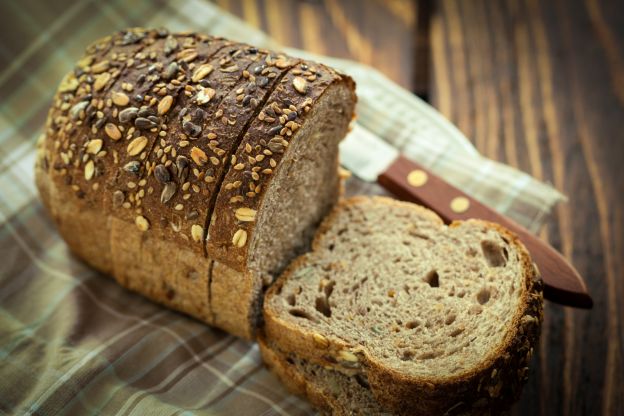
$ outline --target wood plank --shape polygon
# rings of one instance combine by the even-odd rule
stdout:
[[[529,383],[521,401],[514,409],[514,414],[623,414],[624,406],[619,398],[624,397],[623,326],[624,315],[621,299],[624,294],[623,269],[624,254],[623,237],[624,174],[619,166],[624,150],[621,127],[624,116],[624,14],[613,1],[539,2],[535,0],[507,0],[498,2],[445,0],[439,3],[432,17],[432,102],[467,134],[483,154],[518,167],[550,182],[570,196],[569,204],[560,204],[543,234],[570,259],[585,277],[597,304],[593,311],[577,311],[548,304],[540,349],[536,357]]]

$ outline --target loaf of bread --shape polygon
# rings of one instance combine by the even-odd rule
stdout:
[[[289,261],[308,246],[315,228],[338,199],[338,145],[353,118],[355,99],[353,80],[325,66],[220,38],[192,33],[170,33],[165,30],[130,29],[94,42],[61,83],[49,113],[43,138],[39,145],[36,180],[43,201],[71,250],[99,271],[114,277],[120,284],[151,299],[240,336],[252,339],[259,319],[263,290]]]
[[[476,220],[445,225],[435,213],[418,206],[380,197],[356,197],[340,203],[319,228],[311,252],[295,260],[267,292],[264,308],[266,342],[261,343],[262,353],[271,368],[298,392],[307,394],[312,402],[334,414],[361,414],[348,409],[352,406],[378,409],[369,414],[385,412],[408,415],[461,414],[498,414],[516,399],[528,375],[528,366],[539,336],[543,303],[541,282],[525,248],[512,234],[498,225]]]

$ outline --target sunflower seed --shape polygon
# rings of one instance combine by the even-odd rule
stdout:
[[[164,54],[167,56],[171,54],[173,52],[178,48],[178,43],[176,39],[171,35],[169,35],[166,40],[165,43],[163,50]]]
[[[171,180],[171,176],[168,170],[164,165],[160,164],[155,167],[154,171],[154,175],[156,179],[163,183],[169,182]]]
[[[177,62],[173,61],[167,67],[163,73],[163,78],[167,80],[169,80],[176,77],[177,74],[179,69],[179,64],[178,66]]]
[[[83,110],[85,110],[89,103],[88,101],[81,101],[73,106],[70,110],[69,112],[71,119],[75,121],[83,117],[81,117]]]
[[[173,197],[176,192],[177,188],[177,186],[175,182],[168,182],[164,185],[160,198],[161,203],[166,203]]]
[[[267,134],[270,136],[273,136],[279,134],[281,130],[282,130],[284,126],[280,124],[280,125],[275,126],[268,130]]]
[[[184,132],[191,137],[195,137],[199,135],[200,134],[202,130],[200,126],[193,123],[189,121],[185,121],[182,126]]]
[[[123,168],[126,172],[131,173],[138,175],[138,174],[140,170],[140,162],[136,161],[131,161],[126,164]]]
[[[143,117],[138,117],[135,121],[134,123],[135,127],[140,128],[138,129],[148,130],[157,127],[157,124],[153,121],[147,118]]]
[[[119,112],[119,121],[122,123],[126,123],[131,121],[136,118],[139,110],[135,107],[129,107]]]
[[[185,181],[188,175],[189,168],[188,167],[189,163],[188,158],[182,155],[181,155],[176,158],[176,165],[178,174],[178,178],[181,182]]]
[[[143,106],[139,109],[138,114],[138,116],[141,117],[149,118],[150,116],[154,116],[156,115],[156,111],[150,107],[148,106]]]

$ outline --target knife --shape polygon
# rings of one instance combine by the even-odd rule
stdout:
[[[457,189],[422,166],[401,155],[397,149],[360,126],[355,125],[353,130],[340,144],[341,164],[361,179],[368,182],[376,182],[402,200],[419,203],[435,211],[447,223],[457,220],[476,218],[501,224],[516,234],[529,251],[541,274],[544,284],[544,295],[546,299],[559,304],[580,308],[591,308],[594,304],[583,279],[575,268],[555,249],[520,225]]]

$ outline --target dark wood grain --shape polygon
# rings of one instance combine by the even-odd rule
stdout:
[[[426,98],[461,129],[484,155],[509,164],[551,183],[569,196],[569,203],[559,205],[541,235],[568,257],[585,277],[596,305],[588,312],[547,304],[540,348],[532,367],[531,377],[520,402],[513,409],[514,415],[543,415],[624,414],[624,217],[624,76],[624,4],[618,0],[553,1],[523,0],[442,0],[437,2],[320,0],[316,1],[263,0],[258,2],[235,0],[217,2],[284,43],[321,53],[351,58],[374,66],[399,83]],[[348,192],[382,193],[379,187],[350,180]]]

